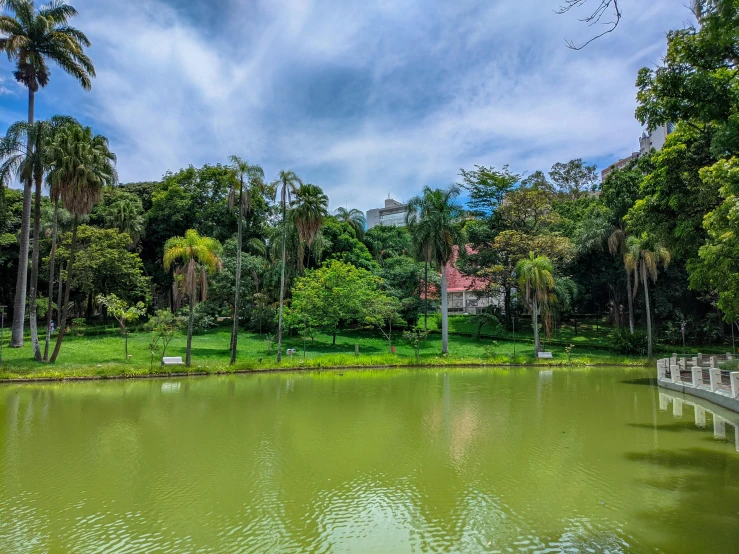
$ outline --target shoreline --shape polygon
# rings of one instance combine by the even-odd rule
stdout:
[[[218,370],[214,371],[197,371],[155,372],[113,375],[75,375],[47,377],[34,377],[0,378],[0,384],[81,381],[121,380],[134,379],[153,379],[234,375],[287,373],[299,373],[312,371],[367,370],[407,369],[474,368],[523,368],[558,369],[610,367],[637,368],[649,368],[649,362],[642,364],[594,363],[524,364],[476,363],[440,364],[417,364],[353,365],[317,367],[313,366],[301,367],[273,367],[261,369],[235,369],[231,371]]]

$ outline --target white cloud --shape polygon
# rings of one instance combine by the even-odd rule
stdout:
[[[426,184],[445,185],[455,180],[460,166],[509,164],[516,172],[547,168],[553,163],[580,156],[592,160],[613,160],[635,149],[641,126],[633,119],[636,70],[659,62],[666,30],[682,25],[688,14],[677,0],[653,0],[647,10],[639,0],[623,0],[624,21],[618,30],[579,52],[566,49],[564,39],[588,38],[592,30],[577,22],[576,14],[556,16],[557,0],[427,2],[416,0],[359,3],[322,0],[228,0],[192,6],[208,13],[189,13],[187,4],[150,0],[123,4],[109,0],[76,0],[75,5],[82,14],[75,24],[89,33],[98,76],[89,95],[74,87],[50,87],[43,93],[50,104],[57,99],[107,134],[118,154],[121,180],[153,179],[189,164],[217,163],[233,153],[263,164],[269,176],[288,166],[327,190],[333,207],[347,205],[367,209],[380,204],[389,193],[406,200]]]

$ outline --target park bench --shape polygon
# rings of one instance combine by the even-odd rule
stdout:
[[[182,357],[163,357],[162,360],[162,365],[185,365],[182,359]]]
[[[537,356],[538,358],[553,359],[553,357],[552,352],[538,352]]]

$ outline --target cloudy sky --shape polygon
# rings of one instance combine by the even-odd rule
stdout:
[[[72,0],[80,15],[72,23],[87,33],[94,45],[89,52],[98,70],[91,92],[84,92],[57,68],[36,102],[38,118],[58,113],[73,115],[109,137],[118,156],[121,181],[153,180],[187,165],[224,162],[231,153],[262,165],[270,178],[281,168],[292,168],[307,181],[322,186],[330,196],[332,209],[343,206],[367,209],[378,206],[389,195],[404,201],[425,185],[445,186],[454,181],[460,169],[479,164],[501,166],[508,163],[518,173],[549,168],[553,163],[581,157],[602,167],[636,149],[641,127],[633,118],[636,70],[657,65],[665,51],[665,32],[688,23],[690,15],[680,0],[622,0],[624,19],[618,30],[581,51],[567,50],[564,39],[585,40],[594,32],[576,19],[587,14],[555,15],[559,0],[146,0]],[[0,60],[0,133],[12,121],[25,118],[26,95],[12,79],[10,63]]]

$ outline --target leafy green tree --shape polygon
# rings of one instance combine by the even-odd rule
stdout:
[[[74,78],[88,91],[91,86],[90,78],[95,76],[94,66],[83,50],[91,45],[84,33],[69,25],[69,20],[77,14],[77,10],[61,1],[56,0],[37,10],[31,0],[1,0],[0,7],[7,11],[0,15],[0,48],[16,66],[14,74],[16,80],[28,89],[28,126],[34,124],[34,101],[36,92],[48,84],[50,73],[47,61],[52,61]],[[13,315],[11,346],[22,347],[23,339],[30,230],[31,201],[33,173],[29,170],[24,177],[24,207],[20,242],[21,252],[19,260]],[[29,136],[29,155],[35,142]],[[34,345],[34,354],[38,354],[38,348]]]
[[[264,179],[264,171],[260,166],[249,164],[239,157],[231,155],[230,160],[234,172],[238,180],[237,229],[237,242],[235,270],[234,312],[233,317],[231,343],[231,354],[230,365],[234,364],[236,360],[240,311],[240,291],[242,266],[243,218],[252,212],[252,198],[254,194],[264,194],[266,190]],[[236,193],[236,187],[232,187],[229,193],[229,207],[233,210]]]
[[[186,357],[186,366],[191,366],[191,353],[193,326],[193,318],[199,284],[201,291],[201,300],[205,299],[207,288],[207,274],[217,271],[221,265],[219,255],[221,251],[221,244],[214,239],[200,236],[197,231],[191,229],[186,232],[184,237],[172,237],[165,244],[163,262],[165,269],[169,270],[175,262],[181,262],[176,275],[189,301],[189,312]]]
[[[366,220],[363,211],[356,209],[348,209],[343,207],[339,207],[336,212],[335,216],[340,222],[348,224],[354,228],[357,238],[362,239],[364,235],[365,231]]]
[[[461,191],[458,186],[452,186],[444,190],[425,187],[421,195],[413,198],[409,201],[407,211],[407,221],[409,230],[417,244],[424,244],[429,254],[429,259],[434,261],[441,269],[441,306],[442,328],[442,354],[448,353],[448,320],[447,297],[447,268],[456,248],[463,246],[464,238],[461,222],[463,211],[461,205],[455,202]]]
[[[640,280],[644,289],[646,312],[648,344],[648,358],[652,357],[653,350],[651,310],[648,284],[650,278],[655,283],[658,276],[658,268],[660,264],[667,267],[671,260],[671,255],[668,249],[660,244],[655,244],[646,235],[630,236],[626,241],[627,255],[627,263],[634,273],[635,279],[635,294]]]
[[[115,166],[116,156],[109,150],[107,137],[93,134],[92,128],[69,124],[59,129],[48,147],[49,165],[49,180],[58,190],[63,206],[74,216],[66,285],[61,309],[62,313],[56,345],[49,361],[54,363],[60,350],[65,333],[71,289],[74,283],[73,277],[77,244],[77,230],[80,216],[89,213],[98,201],[104,186],[111,185],[117,181]]]
[[[125,360],[128,360],[128,331],[127,324],[136,321],[146,313],[146,308],[143,302],[138,302],[134,305],[129,305],[125,300],[118,298],[114,293],[106,296],[98,294],[97,303],[105,307],[110,315],[111,315],[119,322],[121,335],[125,337]]]
[[[403,333],[403,336],[413,349],[415,354],[416,363],[419,363],[420,359],[420,349],[423,343],[426,339],[429,333],[425,330],[416,329],[412,329]]]
[[[415,325],[419,318],[422,307],[421,295],[425,282],[424,274],[425,265],[408,256],[398,256],[388,259],[378,273],[384,284],[384,288],[390,296],[395,298],[400,302],[399,311],[400,317],[410,325]],[[432,284],[438,289],[440,283],[438,278],[434,278]]]
[[[354,228],[351,224],[339,222],[335,217],[329,216],[324,221],[319,237],[316,242],[322,242],[320,259],[324,260],[333,259],[339,260],[373,272],[377,269],[377,264],[365,243],[358,239]]]
[[[362,235],[362,241],[379,265],[383,266],[387,260],[400,256],[411,256],[413,249],[410,236],[406,227],[397,226],[377,225]]]
[[[102,229],[85,225],[79,225],[77,237],[77,254],[73,265],[74,281],[74,292],[88,299],[90,306],[96,296],[113,294],[130,303],[149,299],[149,278],[145,277],[141,257],[129,250],[130,238],[125,233],[121,233],[114,229]],[[63,263],[70,261],[71,233],[67,233],[60,242],[58,253],[59,260]]]
[[[380,288],[381,280],[368,271],[337,260],[327,261],[321,268],[306,271],[304,276],[296,279],[289,314],[289,320],[292,325],[297,327],[307,320],[309,326],[332,335],[334,345],[338,329],[352,323],[363,323],[367,318],[371,319],[373,324],[389,312],[385,310],[391,302],[381,305],[379,299],[384,301]]]
[[[554,271],[551,261],[545,256],[535,256],[532,251],[527,258],[521,259],[516,266],[516,275],[519,286],[523,293],[524,302],[532,315],[535,346],[535,357],[541,349],[538,318],[542,304],[547,303],[549,292],[554,286]]]
[[[512,173],[507,165],[500,170],[490,167],[475,165],[475,169],[467,171],[463,169],[459,171],[462,178],[460,186],[469,192],[470,198],[468,206],[474,215],[481,218],[490,218],[494,217],[506,194],[513,190],[515,186],[521,179],[521,175]]]
[[[47,145],[52,141],[55,133],[60,126],[68,124],[77,124],[74,119],[62,116],[56,116],[49,119],[28,123],[22,121],[12,124],[4,137],[0,141],[0,160],[4,160],[0,166],[0,186],[9,185],[11,177],[15,176],[22,182],[35,184],[31,275],[28,294],[29,312],[29,322],[34,356],[37,361],[42,361],[38,337],[36,300],[38,293],[40,231],[41,223],[41,200],[43,179],[48,167]]]
[[[712,166],[701,171],[701,178],[711,188],[720,187],[720,194],[723,200],[719,207],[705,215],[704,225],[709,237],[705,244],[700,247],[698,259],[692,260],[689,265],[691,287],[717,294],[717,304],[724,316],[725,321],[731,324],[739,319],[739,214],[735,208],[739,203],[739,158],[733,157],[729,160],[721,160]]]
[[[559,193],[563,194],[574,200],[580,197],[586,192],[596,190],[600,182],[597,173],[595,165],[586,165],[583,160],[578,158],[565,163],[557,163],[553,165],[549,173],[550,178]]]
[[[281,221],[282,225],[280,289],[279,296],[279,308],[277,338],[277,362],[281,362],[282,350],[282,332],[284,303],[285,281],[286,250],[287,236],[287,209],[288,201],[292,195],[297,191],[298,186],[303,184],[301,179],[292,170],[281,170],[278,177],[273,183],[275,190],[280,192]]]

